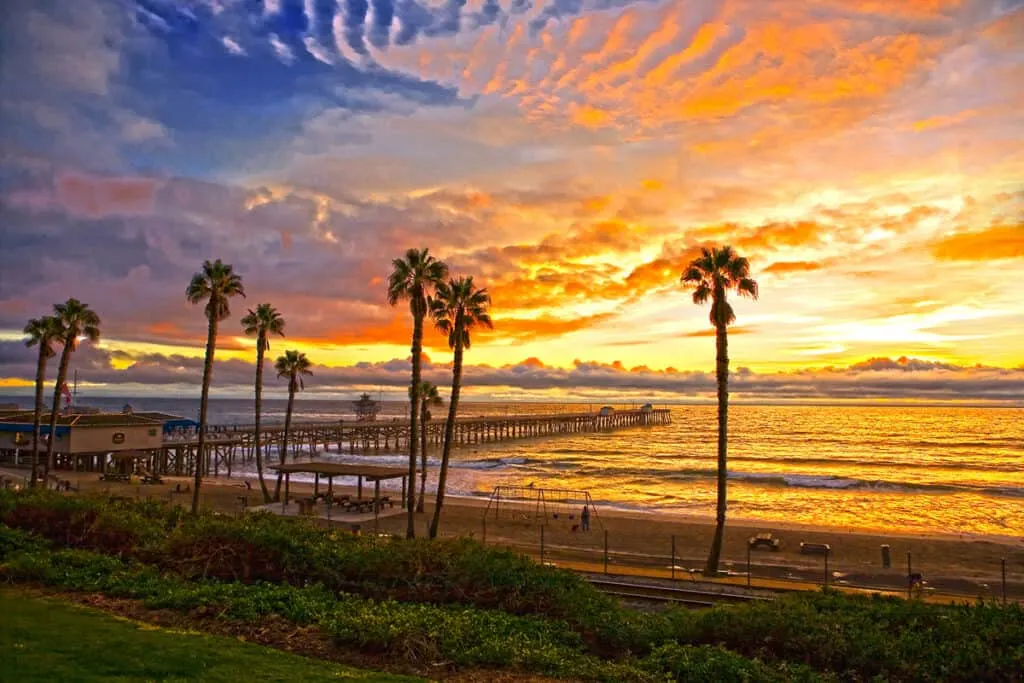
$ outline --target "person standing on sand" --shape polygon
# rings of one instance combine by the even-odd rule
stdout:
[[[588,506],[584,505],[582,510],[581,517],[581,529],[585,532],[590,530],[590,515]]]

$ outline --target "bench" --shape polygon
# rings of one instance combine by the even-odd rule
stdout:
[[[772,551],[779,551],[782,539],[772,537],[774,536],[770,533],[759,533],[752,537],[748,541],[748,546],[751,550],[755,550],[759,548],[766,548]]]
[[[819,543],[814,543],[800,542],[800,550],[801,554],[820,555],[828,555],[832,549],[829,544]]]
[[[122,473],[114,472],[105,473],[100,476],[100,480],[103,481],[130,482],[130,475]]]

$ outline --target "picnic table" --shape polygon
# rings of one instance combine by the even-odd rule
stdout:
[[[829,544],[821,543],[816,543],[800,542],[800,550],[801,554],[826,555],[830,554],[831,548]]]

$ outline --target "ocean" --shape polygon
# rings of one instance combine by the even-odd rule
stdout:
[[[729,519],[764,524],[806,524],[861,530],[913,533],[973,534],[1024,537],[1024,409],[935,406],[734,405],[730,407],[729,472]],[[576,434],[469,446],[454,452],[449,493],[487,497],[498,483],[587,490],[598,506],[713,518],[716,493],[716,407],[712,405],[671,406],[673,425],[598,433]],[[196,418],[199,400],[175,398],[90,398],[89,405],[106,410],[120,410],[128,402],[137,410],[161,411]],[[601,407],[596,404],[464,403],[460,407],[460,415],[582,412]],[[296,400],[296,419],[326,421],[352,417],[351,401]],[[211,399],[210,424],[251,424],[252,401],[240,399]],[[264,423],[283,422],[286,400],[265,400]],[[381,419],[406,415],[407,404],[384,401]],[[368,456],[381,464],[405,464],[407,457],[397,452]],[[439,453],[430,452],[428,487],[433,484]],[[31,398],[0,398],[27,406]],[[354,456],[333,454],[325,457],[349,460]]]

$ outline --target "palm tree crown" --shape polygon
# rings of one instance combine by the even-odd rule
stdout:
[[[422,402],[422,410],[425,415],[429,415],[428,407],[433,406],[440,406],[444,405],[444,401],[439,392],[438,386],[428,381],[422,381],[420,385],[419,397]]]
[[[448,283],[441,283],[436,286],[435,295],[430,301],[431,314],[437,329],[448,337],[449,348],[455,349],[458,342],[463,348],[468,350],[471,346],[470,332],[477,327],[494,328],[487,309],[492,301],[486,289],[476,289],[471,276],[451,279]]]
[[[54,316],[57,320],[62,332],[63,341],[72,351],[76,350],[80,338],[85,338],[92,342],[97,342],[100,337],[100,318],[89,306],[74,298],[70,298],[66,302],[54,305]]]
[[[393,269],[388,281],[388,303],[393,306],[402,300],[409,300],[412,316],[425,316],[427,312],[427,290],[447,277],[448,270],[446,265],[432,256],[427,248],[420,249],[408,249],[404,258],[393,259]]]
[[[208,320],[219,321],[225,320],[230,315],[229,298],[238,295],[245,297],[244,288],[240,276],[234,272],[232,266],[218,259],[213,262],[208,260],[204,261],[201,272],[195,274],[190,282],[186,292],[187,300],[194,305],[206,300],[205,314]]]
[[[710,318],[711,324],[727,326],[735,321],[734,311],[724,295],[728,290],[735,290],[738,294],[758,299],[758,285],[749,275],[749,264],[746,258],[738,256],[730,245],[719,248],[702,248],[702,255],[691,262],[681,277],[681,282],[689,288],[693,288],[693,300],[695,304],[702,305],[710,299],[712,303]]]
[[[257,345],[259,350],[265,351],[270,349],[269,334],[284,335],[285,320],[276,309],[270,303],[262,303],[257,305],[255,309],[249,309],[248,313],[241,320],[246,336],[257,336]]]
[[[278,374],[278,377],[287,377],[289,380],[289,391],[293,392],[304,388],[302,376],[314,374],[310,371],[311,363],[308,359],[305,353],[293,350],[287,350],[284,355],[278,357],[275,363],[274,367]]]
[[[53,358],[56,354],[52,345],[61,341],[64,337],[59,318],[52,316],[45,316],[41,318],[30,319],[23,329],[24,334],[28,336],[25,342],[26,347],[40,346],[40,352],[44,358]]]

